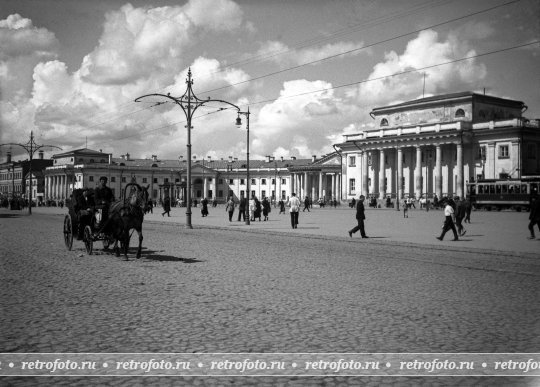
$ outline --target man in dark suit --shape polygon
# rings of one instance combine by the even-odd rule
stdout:
[[[530,212],[529,219],[530,221],[528,227],[531,235],[527,239],[535,239],[534,225],[537,225],[540,231],[540,198],[536,195],[532,195],[530,202]]]
[[[243,194],[241,194],[241,197],[239,202],[238,221],[242,220],[241,219],[245,221],[246,214],[245,216],[245,214],[247,202]]]
[[[368,238],[368,237],[365,232],[364,222],[365,218],[364,207],[364,202],[365,198],[362,194],[357,202],[356,209],[356,217],[358,224],[358,225],[353,228],[354,229],[348,231],[350,237],[352,237],[352,234],[360,230],[361,237],[364,238]]]

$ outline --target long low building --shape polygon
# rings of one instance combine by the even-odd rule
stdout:
[[[464,197],[466,183],[483,179],[519,179],[526,176],[540,176],[540,120],[528,120],[521,115],[528,108],[523,102],[468,92],[462,92],[425,98],[373,109],[370,114],[377,124],[372,129],[344,136],[344,142],[335,145],[344,155],[344,177],[345,187],[344,198],[351,198],[361,194],[379,199],[412,197],[455,196]]]
[[[106,176],[116,198],[121,198],[126,184],[134,182],[148,187],[151,198],[159,203],[166,195],[181,202],[186,198],[187,160],[182,157],[176,160],[160,160],[156,155],[149,159],[132,158],[129,154],[116,158],[111,154],[84,148],[53,155],[53,165],[44,171],[45,183],[45,197],[49,200],[64,200],[69,197],[73,189],[87,187],[94,188],[98,183],[99,177]],[[283,199],[287,201],[293,191],[302,197],[309,196],[312,201],[341,199],[341,157],[337,152],[318,158],[314,156],[310,159],[286,159],[267,156],[265,160],[250,160],[250,192],[260,198]],[[225,202],[229,196],[237,199],[245,195],[247,187],[247,161],[230,157],[226,159],[191,160],[191,197],[199,201],[203,198]]]

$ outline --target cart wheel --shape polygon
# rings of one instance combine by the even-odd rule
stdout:
[[[93,251],[93,237],[91,227],[87,225],[84,230],[84,242],[86,250],[89,255],[91,255]]]
[[[71,250],[72,249],[73,241],[73,226],[71,217],[68,213],[65,217],[64,222],[64,226],[63,230],[64,236],[64,240],[67,250]]]

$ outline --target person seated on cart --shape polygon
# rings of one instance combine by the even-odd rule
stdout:
[[[94,192],[94,196],[95,206],[96,210],[101,210],[101,218],[100,225],[97,227],[102,227],[108,219],[109,212],[109,208],[111,204],[114,200],[114,196],[112,190],[106,185],[108,180],[106,176],[102,176],[99,180],[99,186],[95,188]]]
[[[82,197],[78,198],[77,202],[78,214],[78,224],[79,224],[77,237],[79,240],[83,238],[84,227],[91,224],[92,218],[94,214],[95,203],[92,190],[84,189],[82,193]]]

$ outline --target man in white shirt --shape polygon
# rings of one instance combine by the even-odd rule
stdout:
[[[444,210],[445,220],[442,232],[440,236],[436,238],[442,241],[447,231],[452,230],[454,235],[453,241],[458,241],[458,235],[454,223],[455,214],[453,206],[454,203],[452,199],[449,199],[446,203]]]
[[[289,202],[290,207],[291,225],[293,229],[296,229],[298,224],[299,211],[300,205],[300,200],[297,198],[295,193],[292,193]]]

